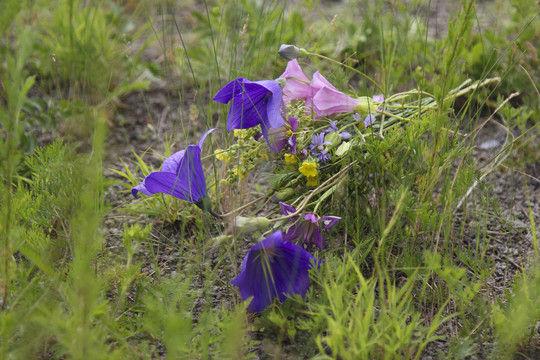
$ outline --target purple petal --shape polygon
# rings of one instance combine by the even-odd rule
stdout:
[[[286,204],[282,202],[279,202],[280,208],[281,206],[282,214],[284,215],[288,215],[292,214],[296,212],[296,210],[293,206]]]
[[[189,202],[196,203],[201,199],[206,197],[206,183],[200,157],[201,148],[206,137],[216,129],[209,129],[202,137],[198,145],[190,145],[184,150],[178,151],[163,161],[162,171],[150,173],[142,183],[132,189],[132,193],[136,198],[139,191],[147,195],[152,195],[156,193],[162,193],[170,195]]]
[[[317,225],[317,227],[312,233],[311,240],[319,249],[323,249],[325,246],[325,238],[321,231],[321,230]]]
[[[293,116],[292,116],[288,118],[288,121],[291,126],[292,132],[297,131],[298,127],[298,118]]]
[[[207,136],[211,133],[217,129],[215,128],[211,128],[213,129],[210,129],[206,132],[205,132],[199,142],[198,146],[202,149],[202,146]]]
[[[199,200],[198,194],[191,194],[190,190],[184,179],[179,175],[167,172],[154,172],[145,177],[145,185],[151,196],[152,195],[158,193],[162,193],[174,196],[182,200],[189,201],[194,203]]]
[[[177,173],[179,177],[181,176],[187,184],[193,199],[197,202],[201,198],[206,197],[206,183],[200,157],[201,149],[199,146],[193,145],[189,145],[182,160]]]
[[[238,286],[243,300],[253,298],[247,309],[254,312],[262,311],[269,305],[274,297],[278,297],[283,302],[289,295],[298,294],[304,296],[309,286],[309,279],[308,270],[312,268],[313,262],[317,262],[316,258],[300,247],[289,242],[284,242],[281,231],[277,231],[251,248],[243,262],[242,271],[231,283]]]
[[[267,88],[256,83],[249,82],[246,80],[244,84],[240,85],[243,90],[234,97],[231,105],[228,117],[227,129],[229,132],[233,129],[245,129],[253,127],[259,124],[263,127],[269,128],[267,110],[266,111],[267,105],[270,101],[271,93]]]
[[[250,80],[242,78],[238,78],[226,84],[214,97],[213,100],[221,103],[225,104],[229,103],[232,98],[243,91],[243,83]]]
[[[164,172],[176,173],[180,164],[180,163],[184,156],[185,150],[180,150],[164,160],[163,165],[162,163],[161,171]]]
[[[305,236],[307,230],[306,225],[309,225],[303,221],[301,221],[297,223],[290,226],[287,231],[283,236],[284,241],[292,241]]]
[[[143,183],[140,184],[134,187],[131,191],[133,196],[136,198],[138,197],[138,192],[140,192],[144,194],[149,196],[153,194],[149,191],[148,190],[143,181]]]
[[[288,139],[286,135],[287,131],[286,125],[276,129],[269,129],[268,134],[268,143],[271,150],[275,153],[277,153],[283,149],[287,145]]]
[[[270,128],[277,128],[285,124],[281,112],[282,97],[281,88],[277,81],[265,80],[253,82],[243,78],[239,78],[230,82],[215,95],[214,100],[223,103],[228,103],[232,100],[227,122],[227,130],[236,129],[244,129],[253,127],[259,124],[263,127],[263,135]]]
[[[162,193],[170,195],[189,202],[196,203],[202,198],[206,197],[206,183],[200,159],[200,148],[195,145],[189,145],[185,152],[175,173],[171,172],[154,172],[148,175],[143,182],[150,195],[157,193]]]
[[[309,213],[304,216],[304,219],[311,222],[312,223],[317,223],[319,220],[317,216],[313,213]]]
[[[335,224],[341,220],[341,218],[336,216],[325,216],[321,218],[320,221],[322,223],[322,227],[325,229],[327,229],[334,226]]]
[[[288,143],[291,149],[290,153],[292,154],[296,154],[296,145],[297,141],[296,140],[296,136],[294,135],[289,138]]]
[[[371,114],[368,114],[364,120],[364,124],[365,128],[369,127],[375,120],[375,115]]]
[[[283,102],[282,95],[282,89],[280,85],[277,81],[271,80],[261,80],[254,83],[261,85],[272,93],[267,103],[267,107],[266,109],[267,115],[267,119],[270,126],[268,127],[276,129],[286,124],[281,113],[281,106]]]

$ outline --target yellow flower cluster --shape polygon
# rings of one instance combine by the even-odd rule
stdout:
[[[317,164],[313,162],[303,162],[301,167],[298,170],[307,178],[307,182],[306,185],[309,186],[317,186],[318,182],[318,177]]]
[[[227,150],[217,149],[214,152],[215,155],[217,160],[222,161],[229,162],[232,158],[228,151]]]
[[[232,170],[234,175],[238,176],[240,179],[244,179],[245,178],[247,173],[246,172],[244,169],[238,166],[237,166]]]
[[[246,129],[234,129],[233,131],[233,135],[241,139],[245,138],[247,136],[248,130]]]

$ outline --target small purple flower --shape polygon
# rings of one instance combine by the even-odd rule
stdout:
[[[375,115],[373,114],[369,114],[364,118],[363,125],[364,123],[364,128],[366,128],[373,124],[373,123],[376,119]],[[356,121],[360,121],[361,119],[361,118],[360,114],[356,113],[352,115],[354,116],[353,117]]]
[[[314,244],[320,249],[324,248],[325,244],[325,238],[322,233],[322,229],[327,229],[335,225],[342,218],[334,216],[326,216],[319,218],[315,213],[307,213],[304,217],[304,219],[296,223],[290,227],[284,237],[285,241],[290,241],[301,238],[305,244]],[[293,206],[280,202],[280,206],[283,214],[288,215],[295,213],[297,211]],[[291,218],[291,221],[297,221],[298,217],[294,218]]]
[[[333,120],[328,128],[322,131],[323,134],[327,134],[332,132],[336,132],[338,131],[337,124],[337,120]],[[350,133],[346,132],[344,132],[340,133],[340,135],[343,140],[349,139],[352,135]]]
[[[276,129],[286,124],[280,111],[283,103],[281,85],[276,81],[270,80],[252,81],[242,78],[238,78],[225,85],[213,98],[214,101],[226,104],[232,101],[227,120],[227,131],[229,132],[233,129],[245,129],[261,125],[262,134],[268,142],[268,133],[269,129]]]
[[[364,120],[364,127],[366,128],[373,124],[373,123],[376,119],[374,114],[368,114]]]
[[[296,153],[296,137],[294,133],[298,128],[298,122],[297,117],[290,116],[285,125],[277,129],[269,129],[270,148],[275,154],[282,150],[285,146],[289,146],[291,155]]]
[[[305,296],[310,284],[308,270],[312,269],[314,265],[317,266],[318,260],[308,252],[299,246],[283,240],[282,231],[277,231],[252,247],[242,262],[240,274],[230,282],[239,288],[243,301],[252,298],[247,310],[253,312],[259,312],[265,309],[276,296],[282,302],[287,299],[287,295],[291,296],[295,294]]]
[[[338,131],[337,126],[337,120],[333,120],[328,128],[322,131],[323,134],[326,134],[332,132],[336,132]]]
[[[202,167],[200,154],[203,143],[208,134],[217,129],[214,128],[207,131],[202,137],[198,145],[190,145],[184,150],[179,151],[164,160],[160,171],[151,173],[144,179],[142,183],[134,187],[131,191],[133,196],[137,197],[139,191],[148,196],[158,193],[168,194],[180,199],[191,202],[204,209],[205,207],[205,199],[207,194],[205,177]]]
[[[332,158],[325,146],[326,145],[331,145],[333,144],[327,141],[324,141],[325,135],[323,132],[312,136],[312,140],[310,146],[311,154],[318,157],[319,161],[323,163]]]

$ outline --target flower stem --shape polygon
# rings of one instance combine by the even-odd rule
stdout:
[[[265,195],[255,199],[248,203],[242,206],[227,213],[220,215],[219,214],[220,218],[223,218],[228,217],[234,215],[244,209],[268,197]]]
[[[316,194],[326,189],[330,186],[334,184],[336,178],[340,178],[343,173],[359,161],[355,160],[335,174],[328,179],[312,191],[300,204],[297,208],[296,212],[288,215],[284,216],[278,218],[270,219],[270,222],[275,222],[288,219],[296,216],[300,214],[304,209],[311,198]]]
[[[215,213],[212,209],[208,209],[208,212],[213,216],[218,219],[222,219],[223,217],[222,215]]]
[[[384,91],[380,85],[371,78],[365,74],[358,70],[346,64],[345,64],[333,59],[320,54],[308,52],[307,55],[316,57],[332,62],[344,67],[357,73],[363,77],[368,80],[377,87],[380,91],[380,92],[384,94]]]

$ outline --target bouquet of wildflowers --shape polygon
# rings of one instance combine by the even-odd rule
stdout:
[[[261,242],[253,245],[243,262],[240,274],[231,283],[238,286],[243,300],[251,299],[248,310],[256,312],[263,311],[276,297],[281,301],[294,294],[305,295],[309,286],[308,271],[321,263],[308,250],[325,248],[326,242],[324,232],[340,222],[339,214],[320,214],[327,208],[326,203],[349,175],[349,169],[357,163],[362,146],[373,139],[384,137],[385,132],[418,121],[424,116],[441,108],[433,95],[417,90],[390,95],[352,96],[337,89],[318,71],[308,78],[295,58],[302,56],[316,56],[347,67],[336,61],[291,45],[281,45],[280,55],[289,61],[283,73],[278,79],[253,81],[243,78],[235,79],[224,86],[214,97],[214,101],[229,105],[227,131],[232,132],[238,140],[228,148],[215,150],[215,158],[228,166],[227,177],[221,180],[224,185],[233,183],[244,178],[257,167],[258,163],[272,161],[272,188],[267,196],[257,200],[273,197],[281,215],[271,219],[263,217],[249,218],[235,216],[240,208],[222,216],[213,211],[207,195],[207,186],[201,162],[201,151],[205,138],[216,129],[208,130],[197,145],[191,145],[166,159],[160,171],[149,174],[142,183],[132,189],[132,195],[164,193],[195,204],[222,221],[229,221],[246,231],[267,230],[273,222],[275,227],[263,234]],[[491,79],[470,86],[466,83],[449,93],[449,97],[454,97],[498,79]],[[368,76],[350,67],[372,83],[382,92],[381,88]]]

